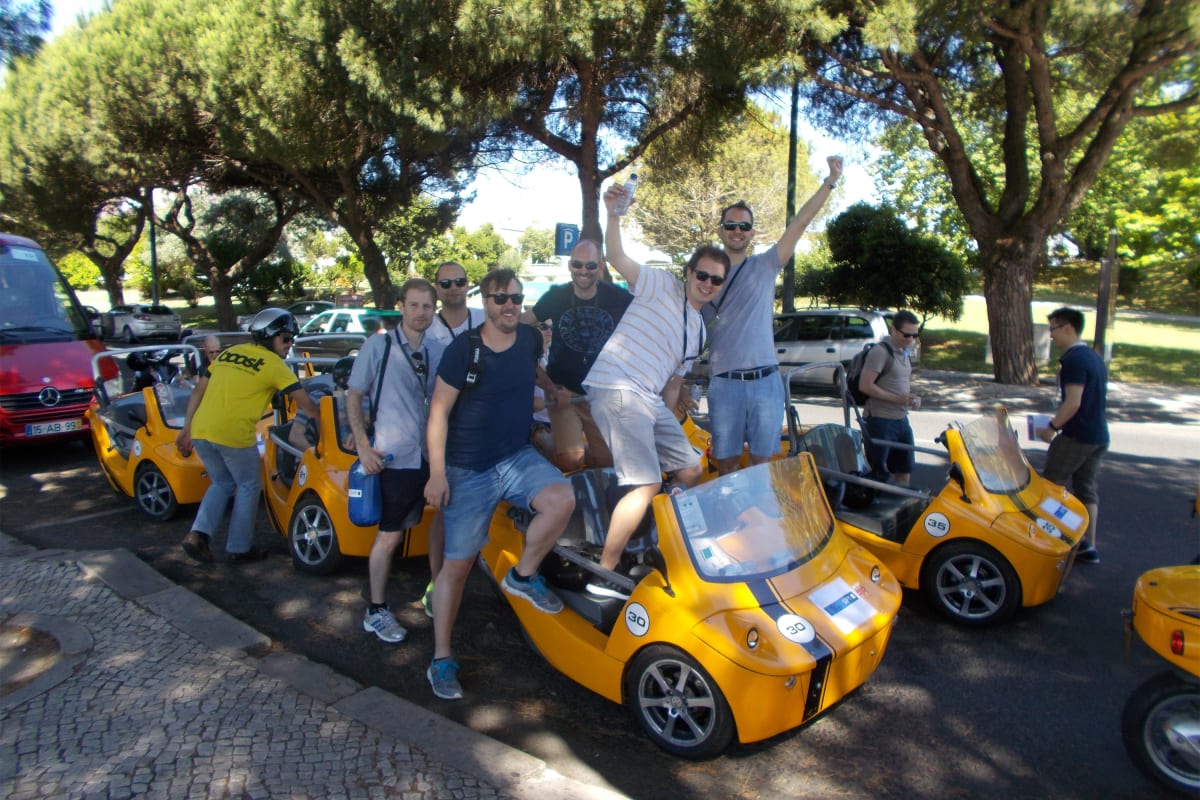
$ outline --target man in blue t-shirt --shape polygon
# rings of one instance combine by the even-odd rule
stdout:
[[[711,337],[708,401],[712,432],[712,454],[721,475],[736,470],[745,444],[749,444],[749,464],[766,463],[779,449],[787,393],[778,372],[773,330],[775,283],[784,263],[791,259],[799,239],[829,197],[842,172],[842,158],[829,157],[829,176],[798,211],[776,244],[761,254],[748,255],[754,236],[753,210],[741,200],[723,210],[717,232],[732,265],[721,294],[702,309]]]
[[[519,323],[523,299],[522,287],[513,270],[501,269],[490,272],[480,283],[486,314],[485,323],[473,332],[456,337],[446,349],[438,369],[427,430],[430,478],[425,491],[426,502],[442,510],[445,526],[444,563],[433,590],[435,650],[427,675],[436,697],[449,700],[462,698],[457,665],[451,657],[451,635],[469,572],[488,535],[489,524],[498,501],[503,500],[535,512],[525,534],[525,545],[519,561],[500,583],[506,592],[526,599],[542,612],[559,613],[563,603],[547,586],[537,570],[544,556],[552,549],[574,511],[574,495],[569,481],[529,443],[529,426],[543,337],[536,329]]]
[[[1099,554],[1095,545],[1098,510],[1098,472],[1110,442],[1106,416],[1107,372],[1102,358],[1081,340],[1084,324],[1083,313],[1065,306],[1048,315],[1050,337],[1055,345],[1063,349],[1058,377],[1060,404],[1047,426],[1036,431],[1038,437],[1050,444],[1042,474],[1045,479],[1063,486],[1070,480],[1072,493],[1086,506],[1089,518],[1087,531],[1076,555],[1076,562],[1099,564]]]
[[[582,239],[576,244],[570,255],[571,282],[554,286],[541,297],[524,319],[531,323],[552,320],[554,333],[549,352],[543,389],[549,411],[556,466],[565,471],[587,466],[612,466],[612,456],[593,419],[583,388],[583,381],[596,358],[633,299],[627,290],[600,279],[604,263],[599,246],[594,240]]]

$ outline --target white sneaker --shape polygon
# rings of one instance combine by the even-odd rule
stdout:
[[[368,610],[363,621],[363,628],[365,632],[373,633],[384,642],[395,643],[404,641],[407,635],[406,629],[400,625],[390,610],[384,608],[373,613]]]

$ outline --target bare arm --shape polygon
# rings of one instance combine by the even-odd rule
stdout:
[[[1056,431],[1061,429],[1079,410],[1081,403],[1084,386],[1080,384],[1066,384],[1064,388],[1064,399],[1049,423],[1053,428],[1048,427],[1039,429],[1035,432],[1038,437],[1048,442],[1054,438]]]
[[[878,371],[864,367],[859,378],[859,389],[870,397],[874,397],[887,402],[904,405],[910,405],[919,404],[919,398],[912,394],[901,394],[889,391],[880,386],[876,382],[880,374]]]
[[[347,390],[346,399],[346,406],[347,418],[352,432],[354,445],[364,471],[368,474],[374,474],[383,470],[383,451],[376,449],[370,444],[362,409],[363,405],[363,392],[351,387]]]
[[[624,187],[612,184],[605,193],[604,200],[608,213],[605,236],[606,256],[607,261],[626,281],[632,290],[640,274],[641,266],[626,254],[623,248],[620,230],[621,217],[616,214],[615,209],[618,203],[627,193]]]
[[[780,261],[785,262],[792,257],[800,238],[832,193],[832,189],[842,174],[843,162],[841,156],[832,156],[827,159],[830,170],[828,178],[819,186],[814,194],[807,200],[787,226],[777,245]]]
[[[460,392],[438,377],[431,402],[426,434],[430,472],[430,477],[425,490],[426,501],[437,509],[443,507],[450,502],[448,485],[445,473],[445,451],[448,429],[448,418]]]
[[[183,425],[176,438],[176,448],[184,458],[190,455],[193,448],[190,428],[194,415],[200,404],[204,395],[209,381],[208,377],[202,376],[193,390],[186,407]]]
[[[312,399],[308,392],[302,388],[293,389],[289,394],[295,401],[298,407],[311,419],[318,419],[320,412],[319,406]]]

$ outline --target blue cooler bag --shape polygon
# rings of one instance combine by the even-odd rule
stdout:
[[[356,460],[350,469],[348,481],[348,515],[352,524],[363,527],[377,525],[381,519],[382,503],[379,474],[366,474],[360,462]]]

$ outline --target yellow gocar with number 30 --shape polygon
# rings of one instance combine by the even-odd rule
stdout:
[[[613,506],[620,495],[612,470],[587,470],[570,475],[576,497],[576,510],[558,545],[540,569],[567,607],[559,614],[547,616],[523,601],[508,599],[533,645],[558,671],[605,697],[628,705],[650,738],[669,752],[692,759],[720,754],[735,737],[742,743],[762,740],[808,722],[868,679],[882,659],[900,603],[900,585],[881,560],[846,537],[832,514],[811,456],[803,454],[721,476],[684,492],[659,495],[625,555],[624,573],[602,570],[596,561]],[[517,562],[530,515],[502,502],[493,519],[490,538],[479,558],[497,581]],[[597,575],[629,590],[629,599],[595,597],[584,588]]]

